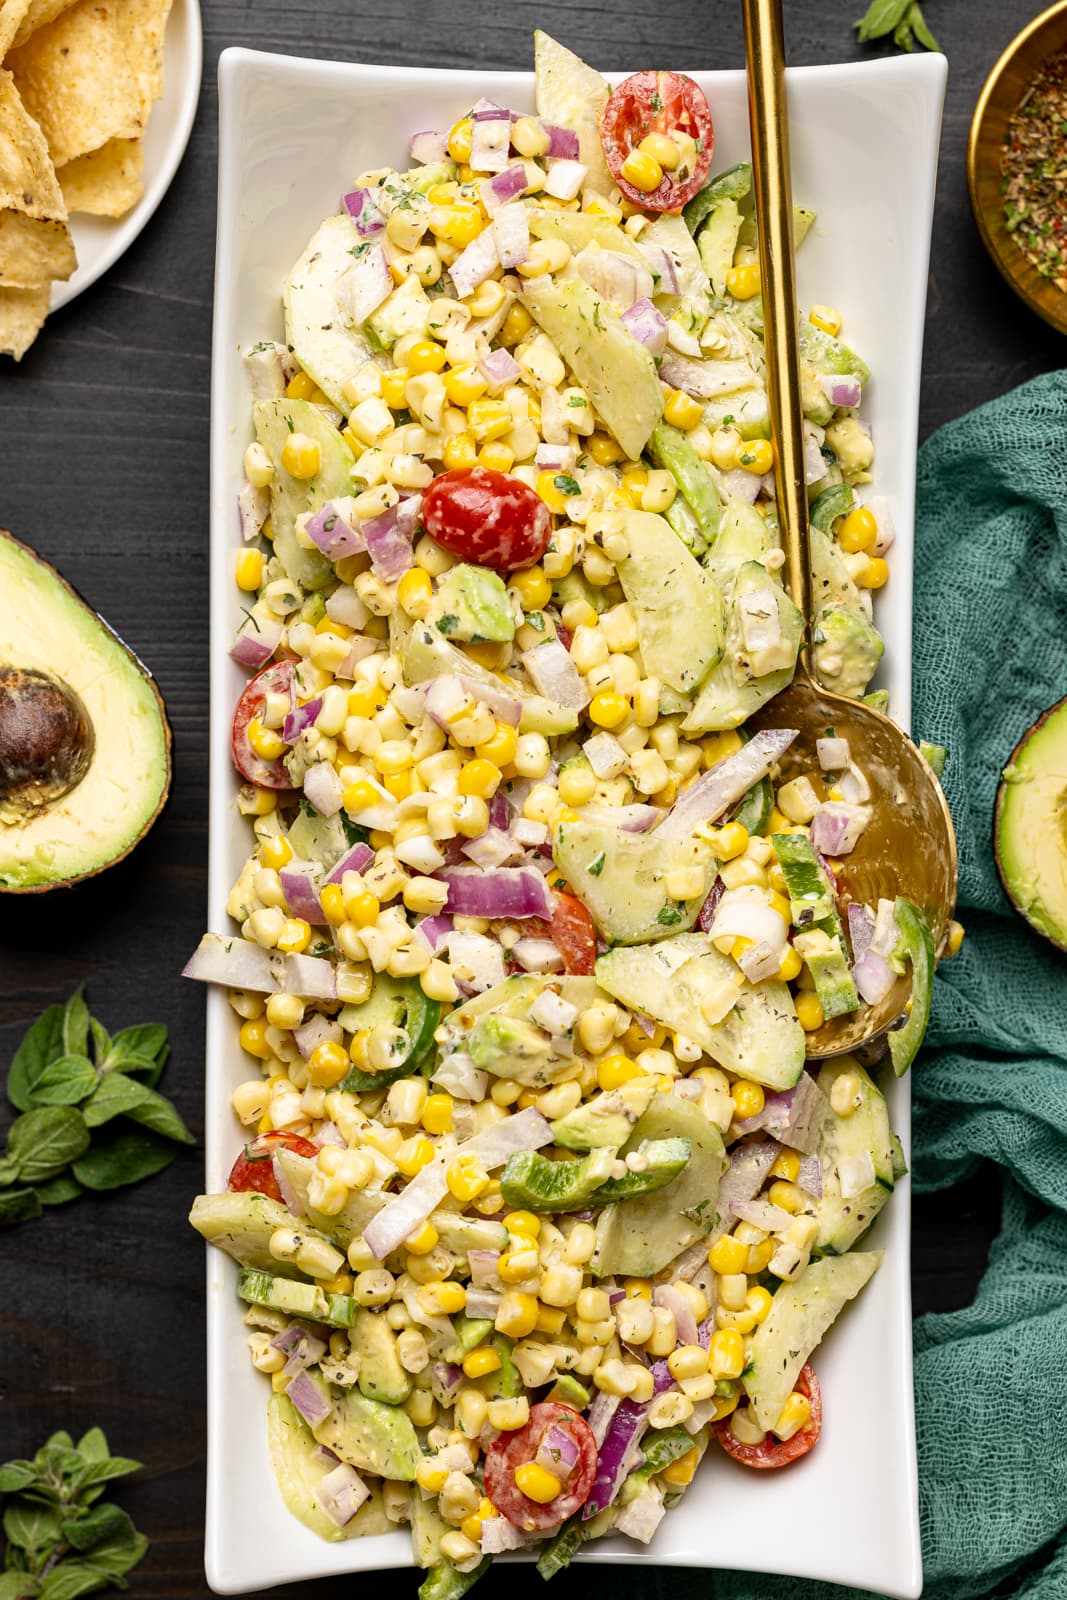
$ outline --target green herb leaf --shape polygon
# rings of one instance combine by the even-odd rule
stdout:
[[[9,1157],[2,1157],[0,1161],[0,1188],[15,1183],[18,1178],[18,1164]]]
[[[98,1427],[90,1428],[78,1441],[76,1448],[78,1452],[87,1462],[94,1463],[103,1462],[109,1460],[109,1450],[107,1440],[103,1430]]]
[[[565,474],[558,474],[553,478],[554,485],[565,496],[575,496],[581,493],[580,486],[572,476]]]
[[[893,31],[893,41],[897,48],[910,52],[914,51],[914,40],[910,24],[906,15]]]
[[[82,1553],[90,1551],[104,1540],[113,1540],[124,1537],[127,1543],[135,1537],[136,1531],[127,1513],[117,1506],[109,1503],[99,1505],[73,1518],[63,1521],[61,1528],[62,1537],[75,1549]]]
[[[41,1600],[78,1600],[78,1597],[98,1592],[107,1587],[110,1581],[108,1574],[99,1571],[91,1564],[74,1560],[63,1563],[48,1574],[38,1592]]]
[[[96,1018],[90,1017],[90,1026],[93,1043],[94,1058],[97,1063],[101,1063],[109,1056],[111,1049],[111,1037],[107,1030]]]
[[[60,1521],[58,1513],[50,1507],[33,1504],[22,1498],[11,1501],[5,1509],[3,1521],[4,1534],[9,1543],[27,1552],[32,1561],[37,1553],[58,1542],[60,1535]]]
[[[74,1106],[91,1094],[97,1083],[96,1072],[90,1060],[84,1055],[71,1054],[63,1056],[48,1065],[37,1080],[34,1091],[35,1106]]]
[[[41,1202],[35,1190],[24,1187],[0,1192],[0,1224],[13,1224],[34,1219],[41,1215]]]
[[[590,876],[598,877],[602,873],[605,863],[605,852],[601,850],[587,865],[586,869]]]
[[[131,1474],[141,1469],[142,1463],[131,1458],[108,1455],[104,1459],[91,1461],[79,1471],[79,1482],[83,1485],[100,1484],[113,1479]]]
[[[0,1576],[0,1600],[29,1600],[40,1593],[40,1584],[38,1579],[31,1574],[22,1571],[12,1570]]]
[[[79,987],[65,1004],[63,1020],[63,1042],[64,1054],[87,1054],[89,1037],[90,1017],[82,986]]]
[[[891,33],[900,23],[908,8],[909,0],[872,0],[864,17],[853,24],[858,33],[859,42],[863,43],[883,37]]]
[[[78,1197],[83,1191],[82,1187],[69,1172],[61,1172],[55,1177],[37,1185],[35,1192],[42,1206],[48,1206],[64,1204]]]
[[[84,1115],[89,1127],[99,1126],[119,1115],[124,1115],[155,1132],[178,1142],[193,1144],[195,1140],[170,1101],[136,1080],[122,1073],[103,1080],[85,1108]]]
[[[87,1188],[96,1191],[110,1190],[140,1181],[157,1173],[167,1166],[177,1153],[172,1143],[149,1130],[125,1128],[120,1124],[93,1140],[90,1150],[72,1163],[75,1178]]]
[[[8,1132],[8,1153],[18,1164],[20,1177],[24,1182],[35,1183],[52,1177],[85,1152],[90,1136],[84,1117],[73,1107],[58,1106],[35,1109],[16,1119]]]
[[[935,52],[940,52],[941,48],[929,29],[918,0],[913,0],[907,14],[907,19],[916,39],[925,49]]]
[[[7,1081],[7,1094],[13,1105],[20,1111],[28,1111],[34,1107],[33,1091],[38,1079],[48,1064],[63,1054],[63,1022],[64,1008],[58,1004],[48,1008],[31,1026],[23,1038],[10,1065]]]
[[[34,1464],[26,1460],[13,1460],[0,1466],[0,1493],[7,1494],[16,1493],[35,1481],[37,1474]]]

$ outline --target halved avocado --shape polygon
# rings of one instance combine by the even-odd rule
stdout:
[[[1067,949],[1067,697],[1046,711],[1021,738],[1003,771],[997,798],[994,828],[994,853],[1002,883],[1010,901],[1034,929],[1062,949]]]
[[[162,698],[145,666],[51,566],[7,532],[0,530],[0,722],[0,892],[36,892],[77,883],[123,858],[145,834],[165,804],[171,782],[171,735]]]

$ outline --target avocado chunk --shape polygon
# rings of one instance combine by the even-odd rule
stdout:
[[[710,1232],[716,1222],[716,1200],[724,1159],[724,1145],[718,1129],[710,1124],[696,1104],[673,1096],[657,1095],[620,1153],[623,1158],[649,1141],[686,1140],[690,1146],[690,1158],[676,1178],[652,1195],[606,1206],[598,1218],[596,1247],[590,1268],[596,1276],[653,1276],[690,1245]]]
[[[551,1124],[554,1142],[561,1147],[578,1150],[588,1150],[608,1146],[619,1147],[627,1140],[633,1127],[646,1110],[656,1090],[654,1077],[645,1074],[631,1080],[616,1090],[602,1092]]]
[[[691,712],[681,726],[688,735],[736,728],[792,681],[803,628],[802,615],[785,592],[760,562],[746,562],[739,568],[732,593],[723,657],[702,685]],[[764,664],[744,643],[742,598],[759,594],[769,594],[777,607],[781,639],[782,665],[764,671]]]
[[[238,1296],[248,1303],[323,1323],[334,1328],[351,1328],[357,1313],[357,1304],[351,1296],[323,1290],[318,1284],[301,1282],[291,1278],[272,1275],[265,1271],[243,1268],[238,1277]]]
[[[476,1066],[499,1078],[504,1078],[533,1087],[545,1086],[571,1063],[553,1052],[551,1036],[526,1018],[493,1013],[477,1019],[467,1042],[467,1050]]]
[[[903,898],[897,898],[894,907],[894,919],[900,934],[896,954],[903,957],[910,965],[912,977],[910,1010],[902,1027],[891,1030],[888,1036],[890,1054],[897,1077],[906,1073],[921,1046],[929,1021],[936,959],[933,939],[929,925],[920,910]]]
[[[603,938],[609,943],[632,944],[658,940],[692,927],[715,875],[714,861],[705,861],[700,842],[693,839],[661,841],[654,836],[626,833],[614,826],[580,818],[556,827],[553,858],[573,891],[587,907]],[[701,892],[690,900],[677,901],[667,893],[666,880],[673,871],[696,866],[703,870]]]
[[[252,411],[257,438],[271,459],[275,471],[271,483],[271,521],[274,552],[291,578],[307,590],[320,590],[334,578],[333,565],[316,549],[306,549],[296,540],[296,517],[318,511],[326,501],[350,494],[355,459],[350,448],[319,407],[305,400],[284,399],[256,402]],[[292,478],[282,464],[282,453],[291,434],[302,433],[319,443],[320,469],[310,480]]]
[[[402,1404],[411,1393],[412,1381],[400,1362],[396,1347],[396,1335],[383,1314],[363,1307],[354,1318],[350,1340],[352,1349],[360,1358],[358,1384],[360,1393],[369,1399],[396,1405]]]
[[[948,747],[920,739],[919,744],[920,753],[934,772],[935,776],[940,780],[943,774],[948,755]]]
[[[446,1355],[447,1360],[458,1363],[468,1354],[487,1340],[493,1329],[492,1319],[471,1318],[461,1314],[454,1319],[455,1341],[449,1348]]]
[[[422,1454],[413,1425],[401,1407],[370,1398],[355,1389],[334,1392],[332,1415],[314,1430],[316,1439],[359,1470],[368,1471],[385,1478],[412,1482]]]
[[[353,1518],[342,1528],[322,1509],[317,1499],[317,1490],[325,1474],[319,1444],[285,1394],[276,1393],[269,1397],[267,1415],[268,1442],[273,1468],[283,1500],[291,1513],[320,1538],[333,1542],[386,1532],[393,1526],[385,1516],[380,1493],[376,1486],[368,1484],[371,1494]]]
[[[553,1388],[547,1396],[549,1402],[568,1405],[579,1411],[583,1411],[589,1404],[591,1397],[589,1390],[570,1373],[562,1373],[557,1376]]]
[[[347,416],[351,407],[344,393],[344,385],[371,357],[371,347],[361,332],[352,327],[342,312],[339,283],[353,265],[353,252],[361,242],[351,217],[339,215],[325,219],[290,273],[283,296],[287,342],[300,364],[331,402]]]
[[[82,881],[125,857],[143,837],[163,808],[169,790],[171,738],[162,699],[146,668],[53,568],[8,533],[0,531],[0,593],[5,598],[0,626],[0,892],[35,892]]]
[[[484,1382],[484,1389],[488,1398],[514,1398],[525,1393],[524,1383],[512,1356],[513,1342],[509,1337],[499,1332],[492,1332],[486,1341],[499,1357],[500,1365]]]
[[[758,1326],[752,1338],[750,1360],[742,1379],[757,1425],[766,1430],[774,1426],[805,1362],[845,1305],[859,1293],[880,1265],[884,1252],[876,1251],[813,1260],[795,1281],[783,1283],[775,1293],[767,1318]]]
[[[1067,698],[1047,710],[1019,741],[1003,771],[996,802],[994,838],[997,867],[1009,901],[1040,935],[1067,950],[1067,780]]]
[[[816,993],[827,1019],[859,1010],[860,1002],[849,964],[848,953],[833,887],[806,835],[798,832],[772,835],[772,843],[789,892],[793,926],[797,931],[794,942],[797,952],[807,964],[814,980]]]
[[[656,1192],[674,1180],[688,1163],[691,1153],[691,1144],[688,1138],[673,1137],[657,1140],[643,1140],[633,1153],[644,1163],[641,1167],[629,1171],[622,1178],[611,1178],[596,1191],[591,1202],[594,1206],[637,1199]]]
[[[447,571],[440,581],[436,598],[435,614],[436,626],[449,639],[467,642],[507,642],[514,638],[515,625],[505,585],[498,574],[485,567],[460,564]]]
[[[610,1177],[616,1153],[611,1147],[603,1147],[577,1159],[553,1161],[535,1151],[523,1151],[509,1157],[500,1179],[501,1191],[508,1206],[535,1212],[562,1212],[587,1208],[596,1193]]]
[[[815,667],[818,679],[827,689],[851,698],[859,698],[864,693],[884,654],[884,642],[875,627],[862,613],[832,605],[821,608],[815,617],[813,634]]]
[[[820,1228],[812,1250],[815,1255],[843,1255],[870,1226],[887,1201],[895,1185],[892,1135],[885,1099],[855,1057],[845,1055],[824,1063],[817,1084],[828,1101],[836,1079],[847,1073],[857,1080],[856,1104],[848,1116],[841,1116],[826,1104],[817,1149],[823,1176],[823,1194],[804,1208],[817,1219]],[[870,1181],[857,1191],[855,1174],[868,1172]]]

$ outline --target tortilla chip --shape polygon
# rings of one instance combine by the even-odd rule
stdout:
[[[0,0],[0,62],[20,30],[31,4],[31,0]]]
[[[0,68],[0,209],[14,209],[35,217],[65,221],[66,211],[53,164],[41,129],[25,109],[11,75]]]
[[[109,0],[84,0],[32,35],[26,44],[10,52],[6,60],[29,114],[40,124],[54,162],[60,166],[101,146],[112,138],[136,138],[143,132],[140,85],[126,55],[119,12]]]
[[[163,48],[165,31],[172,0],[112,0],[120,16],[120,25],[129,62],[138,82],[142,100],[142,119],[146,124],[151,108],[163,93]]]
[[[76,254],[68,225],[65,221],[34,218],[14,210],[0,211],[0,287],[33,288],[48,284],[50,280],[66,280],[76,268]]]
[[[17,46],[24,44],[35,31],[51,22],[73,4],[76,0],[29,0],[24,16],[10,44]]]
[[[50,289],[46,286],[32,289],[16,289],[0,288],[0,354],[9,354],[18,362],[36,337],[48,313],[50,301]]]
[[[120,217],[134,205],[143,193],[143,143],[139,140],[113,139],[97,150],[80,157],[60,169],[58,175],[68,212],[83,212],[101,216]]]

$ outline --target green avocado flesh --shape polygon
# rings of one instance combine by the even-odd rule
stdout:
[[[1048,710],[1020,741],[1004,770],[997,800],[995,831],[995,854],[1004,889],[1014,906],[1039,933],[1062,948],[1067,948],[1067,699]]]
[[[4,598],[0,626],[0,892],[38,890],[78,881],[121,859],[138,842],[162,809],[170,784],[170,735],[159,693],[143,665],[49,565],[9,535],[0,532],[0,593]]]

